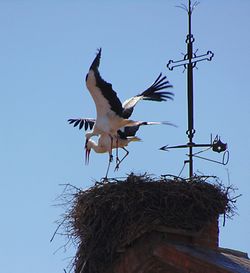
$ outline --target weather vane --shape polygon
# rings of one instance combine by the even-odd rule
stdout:
[[[192,5],[191,0],[188,0],[188,7],[183,4],[179,7],[185,10],[188,14],[188,33],[185,41],[187,45],[187,52],[182,60],[174,61],[170,59],[166,67],[170,70],[173,70],[175,67],[184,66],[184,70],[187,70],[187,83],[188,117],[188,128],[186,132],[188,139],[188,143],[182,145],[170,146],[167,145],[160,148],[161,150],[168,151],[169,149],[180,148],[188,148],[188,160],[184,160],[184,167],[187,162],[189,165],[189,178],[193,177],[193,158],[195,157],[225,165],[229,162],[229,153],[227,149],[227,144],[222,142],[218,136],[218,134],[213,140],[211,136],[210,143],[206,144],[200,144],[194,143],[193,139],[196,131],[194,128],[194,106],[193,99],[194,101],[193,86],[193,68],[195,68],[198,62],[205,61],[203,60],[211,61],[214,55],[213,51],[207,51],[207,54],[197,55],[193,51],[193,44],[195,40],[192,34],[191,24],[192,14],[195,7],[200,3],[196,1]],[[212,149],[212,151],[220,153],[223,152],[223,157],[221,162],[200,156],[200,154],[210,149]],[[194,153],[194,148],[204,148],[206,149]]]

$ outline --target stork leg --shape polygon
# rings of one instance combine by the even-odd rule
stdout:
[[[122,147],[122,148],[126,153],[121,160],[118,160],[120,161],[116,164],[115,171],[118,171],[120,165],[124,159],[128,156],[129,152],[126,148]]]
[[[105,177],[104,179],[107,180],[107,178],[111,162],[113,161],[112,149],[113,143],[113,138],[110,134],[111,144],[111,145],[109,153],[109,161]]]
[[[113,155],[111,154],[109,154],[109,161],[106,173],[104,180],[105,179],[106,181],[108,174],[111,162],[113,161]]]
[[[111,162],[113,159],[112,153],[113,145],[113,137],[114,136],[110,135],[110,141],[111,139],[110,144],[110,159],[112,155],[112,159]]]
[[[120,164],[120,160],[118,154],[118,137],[116,137],[116,166]]]

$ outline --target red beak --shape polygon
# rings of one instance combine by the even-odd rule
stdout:
[[[85,150],[87,148],[88,140],[86,137],[85,146]]]
[[[88,165],[89,164],[89,160],[91,149],[85,148],[85,165]]]

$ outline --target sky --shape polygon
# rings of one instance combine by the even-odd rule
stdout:
[[[51,243],[50,240],[64,211],[58,199],[67,183],[85,189],[105,175],[109,155],[91,153],[89,166],[84,165],[84,133],[67,124],[68,118],[95,117],[95,105],[85,85],[85,76],[98,48],[103,47],[100,71],[104,79],[111,83],[122,101],[139,93],[152,84],[160,72],[166,75],[173,86],[174,100],[163,103],[140,102],[131,117],[136,120],[159,121],[170,121],[179,127],[155,126],[141,128],[137,135],[144,141],[131,144],[128,148],[130,153],[118,172],[114,172],[114,163],[111,167],[109,177],[123,177],[132,171],[139,174],[147,172],[157,177],[163,174],[178,175],[186,158],[186,150],[159,151],[159,147],[187,143],[187,118],[186,73],[182,67],[170,71],[165,67],[170,59],[180,60],[186,52],[187,14],[177,6],[187,1],[165,0],[92,1],[68,0],[0,0],[0,89],[1,113],[0,156],[1,176],[0,209],[1,213],[0,242],[0,268],[4,273],[48,272],[61,273],[64,269],[69,270],[69,264],[76,250],[74,244],[67,244],[67,238],[58,234]],[[220,246],[250,253],[250,210],[249,205],[250,183],[250,125],[250,92],[249,88],[250,36],[249,0],[201,0],[193,14],[194,49],[198,55],[211,50],[214,54],[213,60],[199,63],[194,71],[194,115],[196,132],[194,138],[195,143],[210,143],[210,135],[219,135],[222,141],[228,143],[230,159],[226,166],[199,159],[194,160],[194,173],[217,176],[226,186],[231,184],[238,189],[232,196],[243,195],[237,199],[237,214],[231,219],[227,219],[225,227],[220,220]],[[210,151],[202,154],[208,158],[221,161],[222,155]],[[181,175],[187,178],[188,170],[186,165]]]

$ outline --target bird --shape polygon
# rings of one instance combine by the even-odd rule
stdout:
[[[109,168],[113,158],[112,153],[112,149],[119,148],[123,149],[126,153],[120,161],[117,150],[116,157],[116,164],[115,171],[118,170],[120,165],[124,159],[128,156],[129,152],[126,148],[130,142],[141,141],[141,139],[136,136],[137,131],[139,130],[140,126],[151,125],[159,125],[161,124],[175,126],[175,125],[171,123],[166,121],[160,122],[142,122],[135,126],[127,126],[120,128],[117,132],[117,136],[115,136],[116,140],[116,146],[113,142],[111,150],[111,140],[108,134],[102,134],[100,135],[97,143],[90,138],[85,146],[85,164],[89,164],[89,157],[92,148],[96,153],[109,153],[109,158],[110,158],[106,174],[106,179],[108,174]],[[69,123],[74,125],[74,128],[78,126],[80,130],[84,127],[85,130],[92,129],[94,125],[95,119],[69,119]]]
[[[86,146],[89,139],[93,136],[97,136],[101,134],[109,135],[111,139],[111,145],[110,149],[112,150],[113,144],[113,138],[117,136],[118,129],[125,126],[134,126],[138,125],[142,122],[129,119],[136,104],[141,100],[161,101],[165,101],[169,99],[173,99],[174,94],[172,92],[164,91],[158,92],[161,90],[173,87],[166,78],[166,76],[162,76],[162,72],[151,86],[141,93],[126,100],[122,104],[116,93],[113,89],[111,84],[102,79],[99,70],[102,49],[99,48],[96,56],[92,63],[86,76],[86,85],[95,103],[97,116],[91,131],[85,134],[86,139],[85,146]]]
[[[109,161],[106,173],[105,178],[107,178],[111,162],[112,162],[112,157],[113,159],[111,148],[111,140],[109,135],[107,134],[101,134],[98,139],[98,140],[97,144],[94,140],[90,139],[89,139],[86,146],[85,147],[85,161],[87,165],[89,161],[89,156],[92,149],[97,153],[109,153]],[[141,141],[141,139],[135,136],[129,136],[125,138],[122,138],[117,136],[117,140],[115,146],[113,142],[113,144],[112,149],[116,149],[119,148],[123,149],[126,153],[125,154],[121,160],[118,159],[118,154],[117,157],[118,161],[117,161],[115,170],[118,170],[119,166],[121,163],[129,153],[129,151],[125,148],[130,142]]]

